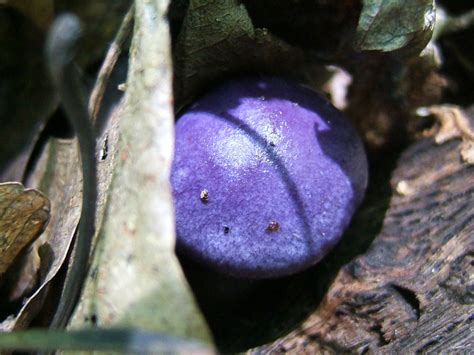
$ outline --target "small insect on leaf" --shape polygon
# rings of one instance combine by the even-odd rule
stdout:
[[[40,192],[33,189],[24,189],[23,185],[19,183],[0,183],[0,277],[4,274],[22,250],[34,241],[41,233],[49,221],[50,213],[50,201]]]

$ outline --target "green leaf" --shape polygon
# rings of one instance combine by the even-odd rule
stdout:
[[[282,40],[274,36],[264,28],[260,29],[254,27],[245,6],[236,0],[191,0],[185,16],[181,30],[178,37],[174,57],[176,78],[175,83],[175,97],[179,107],[184,103],[189,102],[192,97],[198,95],[202,89],[218,80],[236,73],[255,72],[284,75],[286,71],[295,77],[304,66],[305,56],[302,50],[293,47]]]
[[[63,350],[86,351],[108,351],[128,353],[158,353],[187,354],[191,353],[208,354],[213,354],[212,350],[201,343],[191,340],[168,335],[138,330],[116,329],[95,329],[80,330],[64,332],[65,331],[59,331],[30,330],[21,332],[0,333],[0,349],[19,350],[39,350],[44,351]]]
[[[425,47],[431,37],[433,31],[435,19],[435,6],[433,0],[419,0],[415,1],[393,0],[364,0],[362,9],[356,33],[355,44],[355,49],[360,51],[367,50],[374,50],[388,52],[401,49],[407,47],[414,47],[418,51]]]
[[[191,0],[188,8],[178,40],[175,56],[177,78],[176,83],[176,97],[186,97],[198,87],[203,78],[213,80],[224,73],[229,72],[245,60],[242,54],[251,44],[254,33],[253,25],[244,6],[239,4],[236,0],[213,1]]]

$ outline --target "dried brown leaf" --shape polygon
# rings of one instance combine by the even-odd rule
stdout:
[[[210,342],[210,335],[203,319],[196,306],[174,252],[175,233],[172,198],[169,183],[169,177],[173,148],[173,135],[174,119],[173,115],[171,50],[168,25],[163,16],[169,3],[163,0],[137,1],[135,7],[135,27],[125,102],[112,118],[120,122],[110,131],[120,136],[119,140],[109,140],[109,155],[114,163],[111,173],[113,177],[112,183],[108,189],[101,189],[107,198],[107,206],[96,248],[91,269],[82,298],[69,326],[76,327],[93,324],[106,327],[138,327],[143,329],[196,338]]]
[[[23,185],[19,183],[2,183],[0,186],[0,275],[3,275],[24,248],[35,240],[43,230],[49,219],[50,213],[50,204],[47,198],[39,191],[32,189],[24,189]]]
[[[436,105],[428,108],[428,110],[433,116],[437,118],[440,124],[439,131],[436,133],[435,138],[436,143],[441,144],[455,138],[461,138],[462,142],[460,148],[460,153],[463,161],[469,164],[474,164],[474,118],[470,116],[460,107],[453,105]]]
[[[46,294],[48,284],[58,272],[66,257],[79,220],[81,204],[81,184],[79,170],[80,164],[75,140],[59,140],[53,139],[48,144],[40,157],[37,169],[32,175],[29,184],[41,190],[49,197],[52,210],[50,221],[41,238],[42,250],[40,254],[42,267],[44,268],[38,289],[24,303],[18,314],[10,322],[9,330],[25,328],[40,309]]]

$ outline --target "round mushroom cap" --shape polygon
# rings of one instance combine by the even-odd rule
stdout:
[[[250,77],[230,81],[216,88],[193,104],[177,121],[175,154],[171,177],[176,213],[177,251],[215,270],[235,277],[259,279],[283,276],[301,271],[321,260],[340,239],[355,210],[362,200],[367,186],[368,171],[366,155],[356,131],[337,109],[309,88],[288,80],[269,77]]]

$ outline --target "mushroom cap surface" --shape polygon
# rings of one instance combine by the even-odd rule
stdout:
[[[175,153],[171,176],[171,181],[175,203],[177,234],[177,251],[222,273],[237,277],[258,279],[285,276],[305,269],[321,260],[340,239],[355,210],[362,200],[367,186],[368,171],[366,155],[357,132],[339,111],[312,90],[292,81],[270,77],[249,77],[230,81],[216,88],[193,104],[177,121]]]

